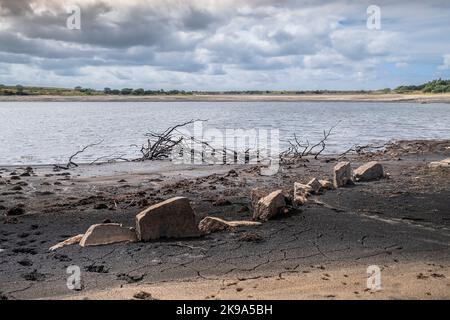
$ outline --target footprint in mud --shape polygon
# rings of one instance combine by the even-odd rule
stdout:
[[[99,265],[97,266],[93,265],[89,265],[89,266],[84,267],[85,271],[95,273],[109,273],[109,269],[107,268],[103,265]]]
[[[62,262],[68,262],[73,260],[66,255],[64,254],[55,254],[53,257],[53,258]]]
[[[28,259],[25,259],[18,261],[18,265],[19,264],[23,266],[32,266],[33,264],[34,263],[30,260]]]
[[[32,248],[14,248],[12,251],[13,253],[18,254],[25,254],[36,255],[37,253],[36,249]]]
[[[39,282],[45,280],[45,275],[38,272],[36,271],[38,270],[34,270],[33,272],[22,274],[22,276],[25,280],[30,281],[34,281]]]

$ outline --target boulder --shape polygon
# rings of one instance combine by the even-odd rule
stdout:
[[[367,181],[376,180],[380,179],[384,177],[384,173],[382,165],[379,162],[375,161],[371,161],[359,167],[355,170],[354,171],[354,177],[356,181]]]
[[[200,221],[199,225],[199,229],[202,234],[207,234],[219,231],[233,229],[238,227],[247,226],[257,226],[262,224],[260,222],[248,221],[226,221],[222,219],[215,217],[206,217]]]
[[[266,221],[272,218],[281,212],[284,207],[286,206],[285,197],[282,190],[277,190],[262,198],[257,203],[253,213],[253,220],[259,220]]]
[[[333,188],[333,183],[329,180],[323,179],[325,180],[319,180],[319,182],[321,185],[322,189],[329,190],[333,189],[334,187]]]
[[[437,161],[429,163],[429,167],[432,168],[449,168],[450,166],[450,158],[445,159],[440,161]]]
[[[307,198],[312,190],[311,186],[296,182],[295,184],[294,182],[294,197],[293,202],[294,206],[299,206],[304,204],[307,202]]]
[[[131,228],[124,227],[120,224],[114,223],[106,223],[104,224],[96,224],[91,226],[85,233],[80,241],[80,246],[84,247],[89,246],[103,245],[121,242],[136,242],[137,240],[135,229]]]
[[[335,188],[343,187],[344,186],[352,183],[352,173],[351,166],[350,162],[340,162],[334,167],[333,174],[333,183]]]
[[[317,178],[313,178],[306,184],[311,188],[310,192],[316,194],[320,192],[322,188],[322,186],[318,179]]]
[[[186,238],[199,236],[200,234],[196,221],[194,212],[191,207],[188,199],[184,197],[175,197],[152,206],[143,211],[136,216],[136,228],[137,236],[140,241],[147,241],[162,238]]]

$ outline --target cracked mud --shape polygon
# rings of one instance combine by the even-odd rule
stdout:
[[[118,244],[85,248],[73,245],[49,253],[49,247],[69,237],[85,232],[92,223],[116,222],[133,227],[135,215],[148,206],[175,196],[188,196],[199,220],[206,216],[215,216],[230,220],[243,220],[251,218],[250,190],[255,187],[291,188],[294,182],[307,182],[311,177],[330,178],[336,160],[331,157],[283,165],[277,175],[268,177],[260,176],[257,168],[249,166],[179,166],[149,163],[138,167],[108,165],[81,167],[69,172],[53,172],[50,167],[21,168],[17,167],[0,168],[0,213],[2,217],[0,228],[0,299],[17,299],[82,297],[94,292],[129,286],[159,286],[174,283],[217,283],[218,293],[198,298],[221,298],[222,287],[234,286],[233,295],[250,291],[238,283],[266,279],[296,279],[324,283],[335,280],[342,286],[320,298],[337,298],[344,284],[353,281],[336,272],[356,267],[361,269],[364,282],[365,267],[372,265],[399,270],[401,265],[414,265],[414,280],[441,286],[440,297],[450,298],[450,170],[444,168],[430,169],[427,164],[450,156],[450,141],[438,143],[420,142],[402,145],[395,149],[370,155],[348,156],[354,167],[367,161],[376,159],[382,163],[390,178],[325,192],[312,198],[308,203],[295,211],[257,227],[244,227],[232,232],[227,231],[215,233],[196,239],[165,240],[146,243]],[[78,265],[82,272],[82,290],[76,291],[68,290],[66,268],[71,265]],[[358,298],[364,291],[365,283],[360,283],[361,290],[352,290],[349,294]],[[417,296],[433,294],[424,289]],[[254,298],[257,292],[242,297]],[[141,291],[136,289],[128,298]],[[287,296],[295,299],[296,293]]]

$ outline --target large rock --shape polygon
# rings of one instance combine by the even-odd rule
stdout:
[[[340,162],[334,167],[333,174],[333,183],[335,188],[343,187],[344,186],[352,183],[352,173],[351,166],[350,162]]]
[[[250,195],[251,201],[251,207],[253,210],[256,208],[257,204],[261,198],[268,196],[271,192],[270,190],[271,189],[258,187],[259,188],[253,188]],[[293,188],[281,188],[282,192],[285,198],[286,204],[287,205],[291,205],[293,201]]]
[[[253,213],[253,220],[259,220],[266,221],[272,218],[281,212],[284,207],[286,206],[285,197],[282,190],[277,190],[262,198],[257,203]]]
[[[136,216],[136,230],[139,241],[147,241],[162,238],[183,238],[196,237],[200,235],[196,222],[195,215],[191,207],[187,198],[181,197],[175,197],[152,206],[143,211]]]
[[[380,179],[384,177],[384,173],[382,165],[379,162],[375,161],[371,161],[359,167],[355,170],[354,171],[354,177],[356,181],[367,181],[376,180]]]
[[[260,222],[248,221],[228,221],[215,217],[206,217],[200,221],[199,225],[199,229],[202,234],[208,234],[214,232],[233,229],[238,227],[249,226],[257,226],[262,224]]]
[[[440,161],[430,162],[429,165],[430,168],[450,168],[450,158],[448,158]]]
[[[83,247],[90,246],[103,245],[121,242],[137,242],[136,231],[132,228],[128,228],[124,227],[120,224],[114,223],[106,223],[104,224],[96,224],[91,226],[87,231],[82,238],[79,245]]]
[[[306,203],[307,202],[307,198],[312,190],[311,186],[296,182],[294,184],[294,194],[293,203],[295,207],[300,206]]]

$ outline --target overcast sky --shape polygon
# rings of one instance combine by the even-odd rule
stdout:
[[[221,90],[272,89],[300,90],[319,89],[375,89],[407,84],[417,84],[439,77],[450,78],[450,2],[445,0],[417,1],[401,1],[241,0],[122,0],[82,0],[76,1],[0,0],[0,83],[10,85],[21,84],[26,85],[105,88],[140,87],[147,89]],[[368,5],[378,5],[381,10],[381,30],[367,28]],[[67,23],[72,5],[77,5],[81,10],[81,30],[68,29]]]

